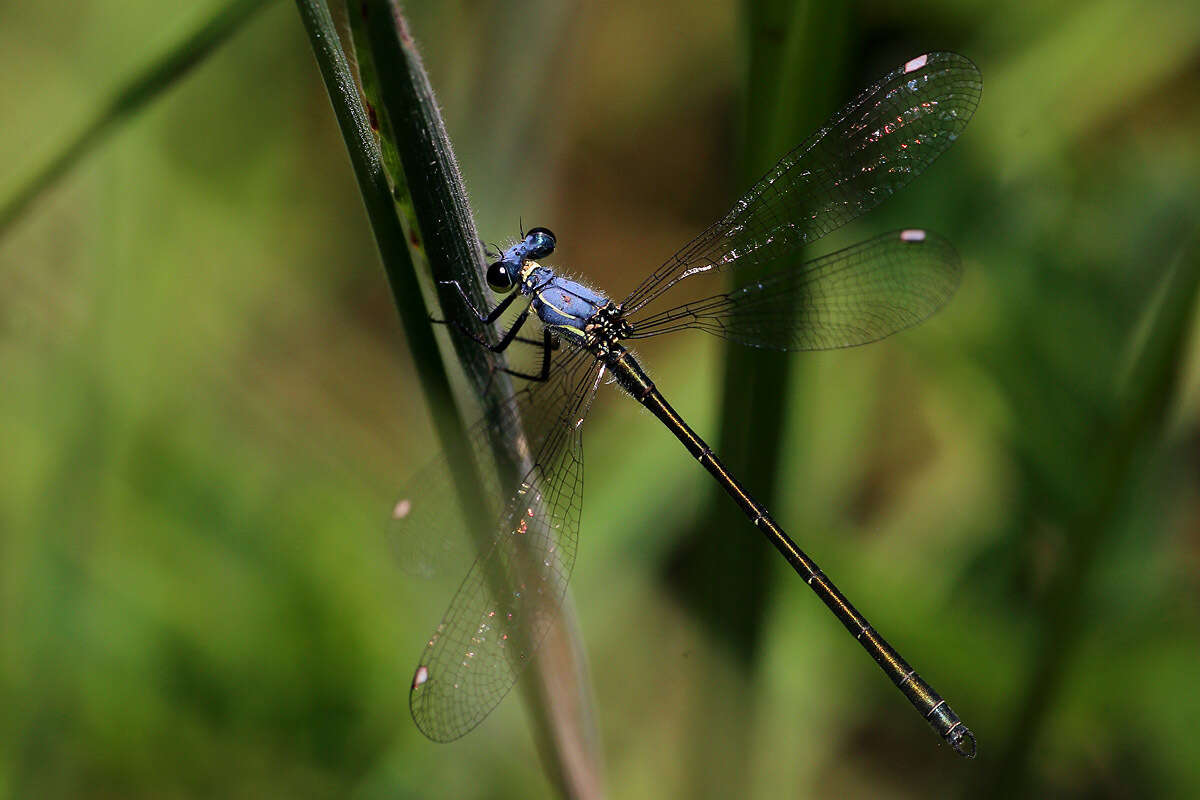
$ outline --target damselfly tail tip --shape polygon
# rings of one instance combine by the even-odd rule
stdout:
[[[954,750],[960,755],[969,759],[973,759],[976,755],[976,741],[974,736],[970,730],[964,725],[959,725],[947,736],[947,741]]]

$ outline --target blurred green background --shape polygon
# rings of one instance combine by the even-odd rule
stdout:
[[[587,494],[573,596],[588,654],[607,794],[627,798],[693,796],[906,797],[944,796],[1177,797],[1200,796],[1200,337],[1191,320],[1200,260],[1200,7],[1189,0],[1066,2],[777,3],[806,69],[796,85],[750,87],[749,38],[739,5],[616,1],[600,7],[547,2],[407,4],[486,240],[513,237],[520,222],[553,228],[561,244],[552,261],[619,296],[729,206],[773,144],[763,142],[745,97],[807,132],[869,81],[922,51],[951,48],[974,59],[985,77],[982,106],[959,143],[910,188],[820,249],[895,227],[926,226],[952,239],[967,267],[955,302],[928,325],[868,348],[788,357],[773,505],[776,516],[977,733],[981,756],[967,763],[946,750],[782,561],[768,554],[748,651],[681,597],[681,544],[705,526],[710,480],[654,421],[608,387],[589,420]],[[408,719],[408,681],[425,639],[454,582],[423,586],[396,568],[383,534],[399,486],[436,448],[349,164],[294,5],[275,2],[161,99],[120,127],[0,239],[0,797],[551,797],[517,693],[473,733],[450,746],[428,743]],[[0,7],[0,198],[8,198],[134,72],[166,51],[221,5],[96,1]],[[640,348],[662,389],[698,431],[719,439],[724,347],[697,333]],[[749,524],[706,537],[728,553],[768,550]],[[743,604],[735,580],[709,592],[722,608]]]

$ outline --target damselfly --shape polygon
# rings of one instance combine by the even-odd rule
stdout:
[[[557,240],[546,228],[533,228],[489,266],[487,279],[494,292],[508,296],[487,314],[476,310],[460,286],[457,292],[480,321],[491,325],[521,296],[530,302],[496,343],[475,337],[496,353],[517,341],[541,346],[540,369],[511,373],[529,382],[472,434],[481,450],[496,423],[519,423],[525,433],[516,480],[483,490],[494,507],[482,511],[491,544],[471,569],[425,649],[413,680],[409,704],[418,727],[433,740],[452,740],[471,730],[498,704],[530,660],[558,613],[575,558],[582,496],[582,424],[605,374],[660,420],[719,483],[935,729],[960,755],[974,756],[975,738],[951,709],[863,617],[673,409],[622,342],[687,329],[702,330],[746,345],[783,350],[815,350],[848,347],[875,341],[921,322],[945,305],[958,286],[962,266],[953,248],[937,235],[918,229],[895,231],[799,265],[782,262],[777,271],[741,289],[655,311],[651,305],[692,276],[776,262],[879,204],[927,167],[961,133],[977,106],[982,86],[978,69],[963,56],[942,52],[915,57],[871,85],[769,171],[720,219],[677,253],[619,303],[536,262],[552,253]],[[444,480],[427,482],[396,505],[394,526],[399,537],[432,536],[450,524],[468,527],[470,515],[457,514]],[[517,335],[534,316],[541,324],[541,338]]]

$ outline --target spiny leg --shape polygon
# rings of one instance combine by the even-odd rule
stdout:
[[[543,338],[541,342],[531,339],[520,337],[514,340],[542,346],[542,361],[540,371],[536,374],[524,373],[507,368],[498,368],[503,372],[512,376],[536,382],[545,382],[549,379],[550,369],[551,351],[557,349],[559,345],[559,341],[548,327],[543,327]]]
[[[492,376],[497,371],[519,378],[536,382],[544,382],[548,380],[550,372],[551,351],[559,349],[560,341],[549,328],[543,328],[543,336],[541,340],[514,335],[516,331],[523,324],[528,313],[528,308],[517,321],[499,344],[492,345],[469,329],[457,320],[443,320],[431,318],[431,322],[438,324],[452,325],[466,336],[492,352],[501,352],[514,342],[542,347],[542,363],[538,373],[528,373],[493,364],[490,370],[489,385]]]
[[[443,320],[431,317],[430,321],[436,324],[451,324],[462,333],[477,343],[495,353],[502,352],[515,340],[520,329],[528,319],[532,302],[519,315],[508,330],[494,346],[484,336],[469,329],[458,320]],[[464,303],[475,315],[480,322],[486,324],[491,324],[511,305],[518,295],[514,293],[507,297],[488,314],[481,314],[475,308],[457,281],[445,281],[444,284],[452,284],[457,288]]]
[[[458,320],[441,320],[431,317],[431,322],[438,324],[451,324],[469,338],[494,353],[504,352],[514,341],[542,346],[542,362],[540,370],[536,374],[523,372],[505,367],[492,366],[492,375],[497,371],[519,378],[536,382],[544,382],[549,379],[550,367],[550,352],[559,347],[559,341],[549,328],[543,328],[543,339],[539,340],[517,336],[520,330],[528,320],[532,305],[532,301],[521,312],[510,327],[494,346],[481,335],[469,329]],[[514,302],[519,293],[513,292],[487,314],[480,313],[457,280],[439,281],[443,285],[453,285],[464,303],[469,308],[479,321],[485,324],[492,324]]]
[[[502,352],[516,339],[518,333],[530,316],[532,301],[521,312],[510,327],[494,346],[482,336],[471,331],[457,321],[451,321],[460,331],[478,343],[495,353]],[[457,290],[463,302],[473,313],[479,321],[485,324],[492,324],[515,300],[520,294],[516,292],[512,293],[487,314],[482,314],[474,306],[467,294],[456,280],[439,282],[443,285],[453,285]],[[444,323],[447,321],[430,318],[435,323]]]
[[[490,324],[500,317],[515,300],[520,292],[514,292],[504,299],[493,309],[485,314],[478,311],[468,295],[457,280],[438,281],[440,285],[450,285],[454,286],[466,307],[471,311],[480,322]]]
[[[516,337],[512,340],[533,345],[540,345],[542,349],[542,364],[538,373],[534,374],[499,366],[493,362],[490,366],[488,379],[485,389],[489,388],[497,371],[521,379],[539,383],[548,381],[550,374],[550,353],[559,347],[559,340],[554,336],[549,328],[543,328],[543,341],[521,337]]]
[[[464,325],[461,321],[440,319],[430,316],[429,321],[434,324],[452,326],[459,332],[468,338],[484,347],[491,349],[491,345]],[[542,339],[538,339],[520,336],[514,336],[512,342],[541,346],[543,343]],[[551,349],[557,349],[559,345],[558,340],[555,339]]]

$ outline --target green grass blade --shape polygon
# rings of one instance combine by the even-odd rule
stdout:
[[[447,372],[438,349],[413,263],[409,238],[398,217],[367,113],[359,99],[358,90],[327,5],[317,0],[298,0],[297,5],[310,40],[350,157],[398,312],[412,351],[420,384],[434,415],[434,423],[440,440],[448,451],[461,455],[469,452],[464,423],[457,409]],[[463,475],[463,485],[471,485],[472,475]],[[471,460],[462,457],[463,470]]]
[[[427,269],[445,308],[456,308],[461,302],[453,288],[442,287],[440,281],[457,280],[480,307],[486,306],[482,278],[484,270],[482,249],[460,175],[434,96],[406,22],[390,2],[367,2],[351,7],[351,29],[367,107],[361,104],[325,4],[298,0],[330,90],[360,181],[395,298],[419,366],[428,361],[430,374],[436,353],[428,313],[423,304],[417,269]],[[562,791],[573,796],[595,796],[600,792],[597,748],[583,663],[568,599],[564,606],[563,622],[540,647],[534,665],[523,674],[522,683],[547,771]],[[511,383],[491,371],[490,356],[464,337],[451,337],[463,366],[487,414],[511,393]],[[518,431],[508,431],[493,442],[498,470],[517,463],[511,454],[519,450]],[[421,380],[432,410],[453,406],[448,387],[439,377],[431,392]],[[438,434],[452,457],[466,453],[461,426]],[[485,504],[467,499],[480,483],[457,478],[465,507],[483,508]],[[477,526],[478,531],[492,530],[485,523]]]
[[[15,193],[0,205],[0,238],[4,235],[37,198],[101,143],[121,121],[136,114],[150,102],[163,94],[232,35],[257,11],[266,5],[269,0],[234,0],[219,9],[202,25],[187,38],[176,45],[157,61],[148,66],[114,94],[74,136],[70,138],[48,162],[22,183]]]
[[[742,4],[745,69],[743,127],[737,186],[744,188],[817,126],[843,93],[837,78],[849,27],[847,13],[840,4],[791,0],[756,0]],[[743,668],[752,669],[758,654],[771,576],[777,556],[724,493],[714,486],[706,515],[709,525],[696,530],[686,542],[674,573],[679,593],[711,635]],[[716,450],[724,460],[766,506],[773,507],[782,445],[791,395],[793,363],[786,355],[729,344],[725,348],[721,424]],[[753,724],[747,712],[754,704],[746,688],[753,682],[744,681],[710,693],[708,714],[723,721],[719,735],[700,729],[691,744],[694,763],[721,764],[721,771],[698,774],[689,789],[690,796],[732,796],[748,782]],[[733,280],[736,285],[756,278],[753,273],[740,272]],[[710,678],[715,683],[726,673],[717,667]]]
[[[1048,720],[1064,688],[1086,627],[1088,584],[1100,555],[1110,543],[1123,502],[1144,468],[1147,452],[1160,442],[1173,402],[1178,396],[1183,359],[1200,300],[1200,232],[1198,228],[1164,279],[1160,300],[1125,387],[1117,392],[1118,417],[1108,429],[1100,432],[1095,473],[1097,485],[1094,503],[1067,526],[1066,539],[1069,550],[1047,589],[1032,667],[1017,701],[1009,735],[991,769],[981,773],[967,796],[1005,798],[1027,793],[1031,760]]]

